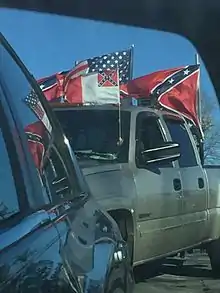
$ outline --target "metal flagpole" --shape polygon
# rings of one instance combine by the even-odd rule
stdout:
[[[202,127],[202,100],[200,86],[200,69],[199,72],[198,80],[197,97],[197,111],[199,118],[199,124],[200,134],[201,136],[199,140],[199,151],[202,164],[204,163],[204,135]],[[195,57],[195,61],[196,65],[200,65],[200,62],[198,53],[196,53]]]
[[[201,98],[200,83],[200,70],[199,72],[198,82],[197,97],[197,110],[199,118],[200,126],[202,122],[202,102]],[[196,53],[195,56],[195,61],[196,65],[200,65],[200,62],[198,53]]]
[[[119,89],[119,94],[118,92],[119,97],[117,98],[119,98],[118,111],[118,125],[119,135],[117,145],[120,146],[121,146],[123,142],[122,133],[121,115],[121,104],[120,91],[120,87]],[[118,65],[117,67],[117,83],[118,87],[120,86],[119,71]]]
[[[134,53],[134,44],[132,44],[130,49],[131,51],[131,56],[130,71],[130,77],[132,80],[133,76],[133,67]]]

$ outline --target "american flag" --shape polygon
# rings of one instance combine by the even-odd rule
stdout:
[[[42,121],[45,126],[49,132],[50,134],[52,129],[52,128],[46,113],[38,97],[38,96],[33,89],[32,89],[30,93],[25,97],[24,101],[26,105],[30,108],[40,121]]]
[[[82,61],[78,62],[76,66],[77,67],[81,66],[83,63],[84,67],[87,67],[88,73],[102,72],[108,70],[117,70],[118,68],[119,74],[119,80],[120,84],[127,83],[131,78],[132,80],[132,48],[123,51],[119,51],[102,55]]]

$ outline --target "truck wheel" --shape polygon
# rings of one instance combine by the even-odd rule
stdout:
[[[126,241],[128,247],[128,251],[131,265],[133,262],[133,236],[128,234],[127,222],[126,219],[119,219],[121,220],[116,220],[117,223],[122,236],[123,240]]]
[[[126,276],[125,276],[123,267],[120,268],[120,265],[119,267],[113,268],[110,273],[108,280],[108,282],[106,288],[104,292],[107,293],[125,293],[132,292],[131,288],[130,287],[128,291],[127,285],[128,287],[130,284],[132,288],[133,285],[133,274],[131,269],[130,272],[127,272],[128,275],[129,273],[132,275]]]
[[[207,248],[207,252],[210,259],[211,266],[214,277],[220,277],[220,239],[217,239],[209,244]]]

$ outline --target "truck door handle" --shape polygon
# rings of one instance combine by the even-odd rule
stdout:
[[[198,185],[200,189],[204,188],[204,182],[203,178],[198,178]]]
[[[181,184],[181,180],[177,178],[176,177],[173,181],[173,184],[174,190],[178,191],[181,190],[182,186]]]

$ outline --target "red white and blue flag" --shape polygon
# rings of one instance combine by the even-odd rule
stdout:
[[[119,78],[119,74],[117,70],[107,70],[102,72],[96,73],[90,73],[86,75],[81,75],[76,78],[69,80],[68,86],[65,91],[66,97],[66,101],[71,104],[84,104],[82,105],[91,104],[95,104],[99,105],[104,104],[116,104],[120,103],[120,95]]]
[[[30,90],[32,91],[24,98],[24,102],[32,111],[35,115],[44,125],[49,133],[51,133],[52,129],[52,127],[47,115],[37,95],[34,90]]]
[[[137,98],[145,98],[150,100],[166,109],[170,110],[183,116],[190,120],[201,129],[201,126],[199,121],[197,105],[198,105],[198,92],[200,69],[200,65],[188,65],[190,66],[181,67],[165,70],[158,71],[132,80],[125,85],[121,86],[121,92],[126,96]]]

